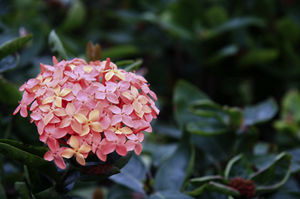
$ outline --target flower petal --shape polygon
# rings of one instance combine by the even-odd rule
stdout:
[[[75,151],[74,150],[70,148],[66,148],[62,153],[62,155],[61,153],[62,157],[70,159],[68,158],[71,158],[75,153]]]

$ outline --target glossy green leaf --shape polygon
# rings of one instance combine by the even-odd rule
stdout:
[[[150,153],[152,158],[152,164],[156,167],[158,167],[160,165],[170,157],[175,151],[177,149],[177,145],[175,144],[162,144],[148,143],[144,143],[143,146],[143,152]]]
[[[218,192],[225,195],[238,197],[239,195],[240,197],[240,193],[236,190],[226,185],[211,181],[211,182],[208,183],[203,185],[196,189],[187,193],[192,196],[197,196],[203,194],[203,192]]]
[[[251,50],[247,53],[239,60],[239,64],[242,65],[252,65],[267,64],[271,62],[276,60],[279,56],[279,51],[276,49],[254,49],[252,50]]]
[[[13,56],[11,55],[12,56],[7,56],[0,60],[0,73],[7,71],[11,69],[16,68],[19,63],[19,59],[20,59],[18,54]]]
[[[2,77],[0,75],[0,85],[1,89],[0,96],[0,101],[1,103],[9,105],[16,106],[18,105],[18,100],[22,99],[21,98],[21,94],[17,87],[6,80]]]
[[[153,194],[146,198],[149,199],[194,199],[190,196],[189,196],[177,191],[160,191],[162,192],[157,192]]]
[[[67,53],[66,52],[60,39],[56,33],[55,30],[52,30],[49,35],[48,41],[52,52],[56,54],[60,59],[68,59]]]
[[[241,154],[234,157],[230,160],[226,166],[224,173],[225,180],[226,179],[230,179],[236,177],[241,177],[245,179],[248,179],[253,172],[253,171],[250,164],[243,154]]]
[[[191,84],[183,80],[179,80],[176,85],[175,88],[173,100],[173,103],[175,107],[175,118],[180,127],[183,128],[188,122],[193,121],[198,117],[191,113],[190,108],[193,103],[197,100],[204,99],[208,99],[208,97],[197,88]]]
[[[183,138],[180,144],[177,149],[170,158],[165,161],[157,171],[156,175],[155,176],[155,182],[154,186],[156,191],[175,190],[179,191],[182,187],[185,180],[186,180],[187,176],[189,176],[192,165],[193,167],[194,155],[194,150],[190,143],[190,142],[187,138]]]
[[[244,125],[251,125],[267,121],[273,118],[276,114],[278,110],[277,104],[276,103],[274,99],[268,99],[254,106],[247,107],[245,108],[243,113],[245,121],[244,120]]]
[[[270,192],[275,190],[279,188],[286,183],[290,176],[291,170],[290,171],[291,160],[291,156],[286,153],[282,153],[276,156],[274,161],[266,167],[260,170],[256,173],[251,176],[251,180],[253,180],[256,184],[256,189],[257,193]]]
[[[85,19],[86,14],[86,10],[81,0],[76,0],[71,2],[71,6],[67,13],[67,15],[63,23],[63,29],[67,31],[70,31],[81,26]]]
[[[141,65],[142,65],[143,61],[142,59],[139,59],[137,60],[133,63],[125,67],[124,70],[126,70],[128,72],[132,72],[138,70]]]
[[[228,130],[227,126],[223,124],[218,120],[214,118],[210,118],[205,120],[196,122],[191,122],[187,124],[187,131],[192,133],[204,136],[211,136],[226,133]]]
[[[14,53],[24,46],[32,37],[32,35],[26,35],[28,36],[20,37],[16,38],[8,41],[4,43],[0,46],[0,59],[1,59],[5,57]]]
[[[217,181],[225,179],[221,176],[219,175],[214,175],[212,176],[206,176],[194,178],[190,179],[190,182],[195,183],[203,183],[211,181]]]
[[[30,192],[27,187],[25,183],[26,182],[16,182],[15,184],[15,188],[18,192],[19,194],[22,199],[31,199],[31,196]]]
[[[67,197],[65,197],[61,194],[60,194],[52,187],[33,195],[36,197],[34,198],[39,199],[54,199],[52,198],[59,199],[63,199]]]
[[[300,148],[296,148],[291,150],[290,151],[289,149],[288,154],[290,154],[292,158],[291,161],[291,172],[294,173],[299,172],[300,170]]]
[[[111,180],[117,183],[125,186],[135,191],[140,193],[144,193],[143,185],[142,181],[146,176],[147,169],[143,162],[140,158],[139,156],[133,155],[129,162],[122,168],[119,174],[114,175],[110,177]]]
[[[23,150],[25,146],[19,147],[21,148],[16,147],[16,145],[7,144],[7,143],[0,142],[0,153],[1,153],[6,156],[6,157],[19,162],[26,165],[39,169],[43,172],[44,171],[46,175],[55,179],[56,180],[59,178],[56,167],[55,168],[54,164],[49,162],[45,160],[39,156]],[[29,147],[28,151],[31,151],[35,149]]]

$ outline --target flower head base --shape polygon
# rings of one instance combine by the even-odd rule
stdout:
[[[141,153],[142,147],[141,143],[144,137],[142,131],[151,132],[152,130],[150,123],[152,119],[157,117],[159,111],[155,105],[157,98],[154,92],[149,89],[149,85],[143,77],[133,73],[120,69],[108,59],[105,61],[98,61],[87,63],[84,60],[76,58],[72,60],[59,62],[53,56],[53,66],[41,64],[41,73],[35,78],[31,79],[20,87],[20,91],[24,91],[22,99],[14,114],[20,112],[22,117],[27,117],[29,109],[31,119],[36,125],[40,136],[40,140],[49,146],[50,150],[45,154],[44,158],[49,161],[54,161],[59,168],[64,169],[66,165],[63,158],[67,158],[75,157],[79,164],[85,165],[85,160],[89,154],[94,154],[103,161],[106,161],[107,155],[115,151],[122,156],[126,155],[128,151],[134,150],[137,154]]]

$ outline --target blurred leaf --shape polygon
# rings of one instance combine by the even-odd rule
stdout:
[[[81,0],[73,0],[75,1],[71,1],[71,8],[68,10],[67,15],[63,23],[63,29],[67,31],[70,31],[76,28],[80,27],[85,20],[86,12],[84,5]]]
[[[33,195],[37,198],[35,199],[55,199],[53,198],[58,199],[63,199],[67,198],[65,197],[60,194],[52,187],[50,188],[49,188],[36,194]]]
[[[101,58],[101,48],[99,44],[92,45],[94,44],[90,41],[89,41],[86,48],[86,53],[88,61],[93,61],[100,60]]]
[[[142,180],[145,178],[147,170],[144,164],[138,155],[134,155],[133,156],[127,164],[121,170],[119,174],[114,175],[110,177],[111,180],[117,183],[125,186],[135,191],[140,193],[144,193],[143,185]]]
[[[36,155],[40,157],[43,157],[45,153],[49,150],[47,147],[41,146],[34,146],[26,144],[24,144],[18,141],[9,139],[0,139],[0,143],[3,143],[8,144],[22,150],[32,154]]]
[[[215,55],[208,59],[208,63],[211,64],[215,64],[225,58],[237,54],[237,53],[239,49],[237,45],[234,44],[226,46],[218,51],[217,51]]]
[[[202,183],[206,182],[211,181],[223,180],[223,177],[219,175],[216,175],[212,176],[206,176],[194,178],[190,179],[190,182],[195,183]]]
[[[278,49],[253,49],[248,52],[243,56],[240,58],[239,63],[241,65],[253,65],[266,64],[270,62],[274,61],[279,57],[279,53]]]
[[[245,119],[244,124],[247,125],[251,125],[267,121],[273,118],[276,114],[278,110],[277,104],[276,103],[274,99],[268,99],[254,106],[248,107],[245,108],[243,114]]]
[[[175,151],[177,147],[177,145],[175,144],[164,144],[148,143],[144,143],[143,146],[143,151],[151,153],[153,163],[152,164],[156,167],[158,167],[160,165],[172,155]]]
[[[195,122],[191,122],[187,124],[187,131],[191,132],[192,133],[204,136],[211,136],[221,134],[227,132],[227,126],[223,125],[225,124],[220,123],[220,121],[214,118],[210,118],[202,121]]]
[[[240,195],[240,193],[236,190],[228,186],[215,182],[212,181],[208,183],[203,185],[196,189],[190,192],[187,193],[192,196],[197,196],[203,194],[203,192],[207,191],[208,192],[217,192],[221,193],[225,195],[237,197],[241,196]]]
[[[286,183],[290,176],[290,172],[291,172],[290,168],[291,162],[291,157],[289,154],[285,153],[280,153],[282,154],[277,155],[274,161],[269,165],[263,169],[252,175],[251,180],[255,181],[256,187],[256,192],[259,193],[268,192],[273,191],[279,188]]]
[[[208,99],[208,97],[197,88],[191,84],[183,80],[179,80],[176,85],[175,88],[173,100],[173,103],[175,107],[175,118],[181,129],[190,121],[194,121],[197,116],[196,116],[190,112],[190,108],[193,103],[197,100],[204,99]]]
[[[5,190],[2,183],[0,181],[0,198],[3,199],[7,199],[6,195]]]
[[[159,134],[164,135],[175,138],[180,139],[182,135],[182,131],[179,129],[174,125],[165,124],[161,123],[158,123],[153,126],[153,128],[154,132]]]
[[[276,30],[280,35],[283,40],[287,40],[291,42],[296,42],[299,40],[300,30],[297,24],[291,19],[293,18],[287,17],[283,17],[276,21]]]
[[[109,154],[107,162],[103,163],[104,162],[99,162],[98,158],[95,159],[98,161],[89,161],[89,158],[87,164],[84,166],[79,165],[75,163],[73,163],[79,166],[76,166],[76,169],[80,171],[80,180],[83,181],[100,181],[106,179],[112,175],[120,173],[120,169],[124,167],[128,162],[131,158],[132,154],[132,151],[125,156],[121,156],[114,154]],[[116,155],[117,160],[110,160]]]
[[[141,65],[142,65],[143,61],[142,59],[139,59],[137,60],[133,63],[125,67],[124,70],[128,72],[132,72],[138,70]]]
[[[225,169],[224,175],[225,179],[230,179],[236,177],[241,177],[245,179],[248,179],[253,172],[251,166],[248,161],[244,156],[245,155],[240,154],[232,158],[228,163]]]
[[[115,185],[109,189],[109,193],[108,194],[107,199],[132,199],[134,196],[134,194],[138,195],[136,194],[138,193],[133,193],[131,190],[126,187],[122,186],[117,184],[118,185]],[[141,197],[143,197],[143,194],[141,194]]]
[[[123,58],[132,56],[136,56],[139,52],[138,48],[136,46],[130,45],[121,45],[123,46],[110,47],[112,48],[104,49],[102,52],[102,59],[109,58],[114,59],[112,60],[117,60]]]
[[[259,18],[253,17],[243,17],[239,18],[234,18],[227,22],[226,22],[215,29],[214,30],[215,34],[219,34],[223,33],[227,31],[234,31],[232,30],[243,28],[248,26],[252,26],[263,27],[265,24],[263,20]]]
[[[193,198],[189,196],[184,194],[177,191],[170,191],[169,190],[165,191],[157,192],[148,197],[147,199],[193,199]]]
[[[63,59],[67,60],[68,58],[67,54],[65,50],[61,41],[54,30],[52,30],[49,35],[48,41],[52,52],[56,54],[60,59]]]
[[[183,184],[185,180],[188,176],[190,174],[191,170],[190,170],[193,165],[194,157],[195,153],[194,149],[191,145],[189,139],[186,138],[182,138],[181,142],[177,149],[169,159],[167,160],[159,167],[155,176],[155,182],[154,186],[156,191],[172,190],[179,191],[183,185]]]
[[[26,35],[28,36],[20,37],[16,38],[8,41],[4,43],[0,46],[0,59],[1,59],[5,57],[14,53],[24,46],[32,37],[32,35]]]
[[[4,104],[15,106],[19,105],[18,104],[18,100],[22,99],[21,98],[21,94],[16,86],[12,84],[7,81],[2,77],[0,75],[0,85],[1,89],[0,96],[0,102]]]
[[[296,173],[296,172],[300,171],[300,148],[297,148],[293,149],[289,151],[288,150],[288,154],[290,154],[292,158],[291,161],[291,171],[292,173]]]
[[[15,187],[19,194],[22,199],[31,199],[31,196],[29,191],[25,183],[26,182],[16,182],[15,185]]]
[[[56,181],[59,177],[57,171],[57,170],[53,164],[47,161],[36,155],[23,150],[22,147],[18,148],[12,145],[5,143],[0,142],[0,153],[2,153],[6,157],[19,162],[26,165],[39,169],[41,170],[39,171],[46,171],[45,174],[55,179]]]
[[[1,73],[14,68],[18,66],[20,57],[18,56],[20,55],[16,55],[12,56],[7,56],[0,60],[0,73]]]

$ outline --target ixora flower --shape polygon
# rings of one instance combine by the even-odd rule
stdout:
[[[20,87],[20,91],[24,91],[22,99],[14,112],[16,115],[20,110],[21,117],[27,117],[29,109],[31,121],[36,124],[38,131],[40,140],[46,144],[50,150],[44,155],[44,159],[50,161],[54,161],[59,168],[65,169],[66,165],[64,159],[75,157],[78,163],[82,165],[86,164],[85,160],[89,155],[94,154],[102,161],[106,161],[107,155],[115,151],[121,156],[125,156],[128,151],[134,150],[136,154],[140,154],[142,150],[141,142],[143,141],[144,135],[142,131],[151,132],[152,130],[150,123],[159,113],[159,109],[154,105],[157,98],[155,93],[149,89],[149,85],[143,77],[134,73],[119,69],[109,58],[105,61],[96,61],[87,63],[82,59],[75,58],[74,60],[58,62],[53,56],[53,66],[41,64],[41,73],[35,78],[28,80],[25,84]]]

